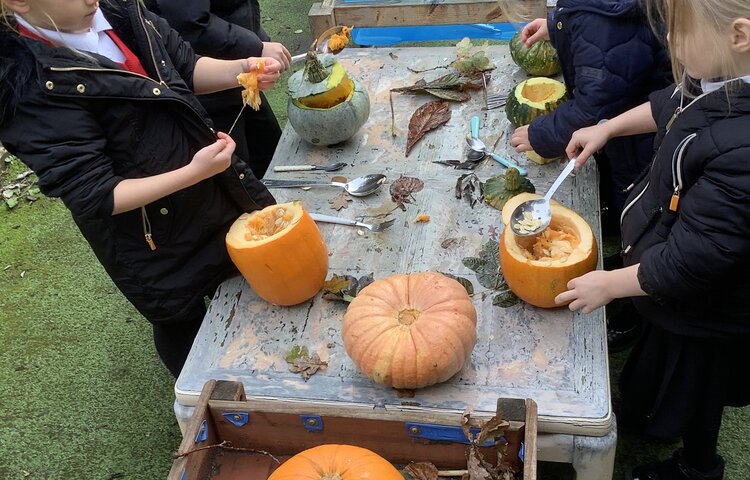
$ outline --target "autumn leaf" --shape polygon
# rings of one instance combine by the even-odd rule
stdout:
[[[295,345],[285,356],[285,360],[287,361],[289,370],[293,373],[300,373],[302,376],[305,382],[318,371],[327,367],[329,363],[322,361],[317,353],[310,355],[307,347]]]
[[[414,112],[409,122],[406,155],[408,157],[412,149],[419,140],[428,132],[448,122],[451,117],[451,112],[449,104],[446,101],[438,100],[423,105]]]
[[[389,190],[392,200],[402,211],[406,211],[405,203],[412,203],[413,198],[413,194],[422,190],[424,186],[424,182],[418,178],[414,177],[406,177],[402,175],[397,180],[392,183]]]
[[[429,462],[419,462],[415,463],[411,463],[403,469],[415,480],[438,480],[438,470],[436,466]]]
[[[475,173],[468,173],[460,176],[457,180],[455,188],[455,195],[457,199],[468,198],[471,208],[473,208],[477,202],[481,201],[483,196],[483,185]]]
[[[334,300],[350,302],[358,295],[361,290],[374,281],[373,273],[371,273],[358,278],[348,275],[339,276],[334,273],[331,278],[325,281],[322,288],[323,298],[330,300]]]
[[[328,200],[328,201],[331,206],[331,208],[340,211],[340,210],[348,207],[348,203],[352,201],[351,196],[347,192],[343,191],[341,193],[333,198]]]
[[[472,282],[466,278],[457,276],[449,273],[441,272],[442,274],[459,282],[465,289],[469,295],[474,295],[474,290]]]

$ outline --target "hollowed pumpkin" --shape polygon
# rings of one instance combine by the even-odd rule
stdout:
[[[407,275],[396,275],[376,281],[364,288],[350,304],[344,317],[342,328],[343,343],[348,354],[363,373],[379,384],[404,389],[420,388],[447,380],[461,370],[470,356],[476,341],[476,310],[464,287],[457,281],[434,271]]]
[[[347,445],[326,444],[311,448],[294,455],[279,466],[270,476],[267,480],[403,480],[402,476],[395,467],[382,457],[367,449],[355,446]]]
[[[296,72],[289,80],[288,85],[290,96],[288,104],[288,118],[296,133],[305,140],[316,145],[330,145],[342,142],[352,137],[369,118],[370,105],[368,93],[360,82],[350,77],[342,65],[331,55],[323,55],[319,58],[314,52],[309,52],[304,70]]]
[[[536,237],[517,237],[508,226],[513,210],[520,204],[529,199],[540,198],[540,195],[524,193],[510,199],[502,210],[503,221],[506,226],[503,231],[499,250],[501,267],[506,281],[511,289],[519,298],[532,305],[544,308],[557,307],[553,299],[560,293],[567,290],[568,281],[593,270],[597,262],[597,247],[595,238],[589,225],[578,213],[553,201],[551,202],[552,220],[550,225],[543,233]]]
[[[258,296],[271,303],[285,306],[298,304],[312,298],[322,287],[328,272],[328,252],[322,236],[315,223],[299,202],[293,202],[268,206],[262,210],[243,214],[234,222],[226,236],[226,243],[229,255],[241,273]]]
[[[524,81],[514,86],[508,96],[506,104],[506,115],[510,122],[517,127],[529,124],[535,118],[550,113],[567,99],[565,85],[557,80],[544,77],[536,77]]]
[[[560,72],[561,66],[555,49],[549,40],[544,40],[538,41],[529,48],[521,40],[521,32],[517,32],[512,38],[509,44],[509,48],[511,56],[515,63],[530,75],[539,76],[547,76],[554,75]]]

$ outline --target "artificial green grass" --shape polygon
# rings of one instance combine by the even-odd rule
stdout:
[[[154,480],[166,478],[181,435],[172,411],[174,380],[160,362],[153,347],[149,325],[118,292],[89,249],[62,203],[44,198],[30,206],[24,205],[9,211],[0,205],[0,479],[17,480],[100,480],[133,479]],[[261,0],[265,30],[295,53],[303,51],[310,42],[306,15],[313,1],[287,0]],[[750,454],[746,446],[750,431],[750,407],[726,410],[719,447],[727,462],[726,480],[746,480],[750,471]],[[636,436],[622,435],[618,440],[615,479],[624,479],[624,473],[638,463],[668,456],[676,446],[653,443]],[[285,76],[267,96],[282,125],[286,119]],[[540,464],[539,480],[558,480],[575,478],[569,465]],[[613,392],[625,354],[612,355]],[[16,162],[11,173],[0,174],[0,185],[10,182],[24,167]]]

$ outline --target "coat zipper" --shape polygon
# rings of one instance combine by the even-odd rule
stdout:
[[[626,214],[633,206],[644,194],[650,185],[650,181],[646,183],[646,184],[641,192],[629,203],[623,208],[620,219],[620,225],[622,230],[623,219]],[[627,246],[623,245],[623,253],[626,254],[629,252],[632,247],[632,244]]]
[[[670,198],[669,210],[673,212],[677,211],[679,203],[681,191],[683,186],[682,171],[682,160],[686,149],[688,145],[698,134],[694,133],[684,138],[678,145],[673,153],[672,162],[672,173],[673,193],[671,199]]]
[[[140,5],[136,5],[136,9],[138,13],[138,16],[148,44],[149,50],[150,55],[156,72],[159,79],[159,83],[167,87],[168,89],[168,85],[164,81],[161,76],[159,69],[153,50],[153,46],[149,35],[146,26],[146,22],[142,14],[142,9],[141,11]]]
[[[144,235],[146,242],[150,246],[151,251],[155,251],[157,247],[156,246],[152,236],[151,229],[151,225],[144,205],[141,209],[142,220]]]

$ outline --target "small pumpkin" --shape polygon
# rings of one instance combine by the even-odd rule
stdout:
[[[322,287],[328,272],[328,252],[320,230],[310,216],[298,201],[284,204],[272,205],[258,211],[243,214],[234,222],[226,236],[226,245],[230,257],[241,273],[258,296],[271,303],[285,306],[298,304],[312,298]]]
[[[401,389],[414,389],[445,381],[461,370],[470,356],[476,342],[476,310],[467,292],[458,281],[436,272],[394,275],[374,282],[363,289],[350,304],[344,317],[342,328],[343,343],[348,354],[361,371],[377,383]]]
[[[308,449],[293,456],[284,462],[269,476],[267,480],[403,480],[402,476],[395,467],[381,456],[365,448],[349,445],[325,444]]]
[[[521,32],[517,32],[510,41],[509,48],[513,61],[520,67],[530,75],[537,76],[550,76],[555,75],[560,72],[561,66],[555,49],[549,40],[538,41],[528,48],[521,40]]]
[[[504,174],[491,177],[484,184],[482,189],[485,202],[497,209],[501,210],[507,201],[518,194],[526,192],[531,193],[535,193],[535,187],[529,179],[521,176],[518,170],[514,168],[508,168]]]
[[[513,125],[517,127],[529,124],[535,118],[550,113],[562,103],[567,100],[566,89],[564,84],[556,80],[544,77],[535,77],[519,83],[509,93],[506,103],[506,116]]]
[[[519,298],[532,305],[543,308],[550,308],[559,306],[553,301],[556,296],[566,290],[568,281],[591,271],[597,266],[597,244],[592,230],[588,224],[578,213],[552,200],[551,205],[552,219],[549,227],[537,237],[517,237],[508,226],[512,213],[518,205],[530,199],[541,198],[538,194],[523,193],[510,199],[502,209],[502,217],[505,227],[502,233],[499,250],[500,262],[504,277],[510,288]]]
[[[534,151],[533,150],[529,150],[525,152],[527,159],[535,163],[542,165],[549,163],[555,160],[560,157],[553,157],[549,158],[543,157]]]
[[[304,70],[296,71],[289,79],[288,86],[290,97],[288,104],[288,119],[297,134],[305,140],[316,145],[330,145],[342,142],[350,138],[362,127],[369,117],[370,107],[369,95],[363,85],[357,80],[350,77],[342,65],[331,55],[318,55],[313,51],[308,53]]]

